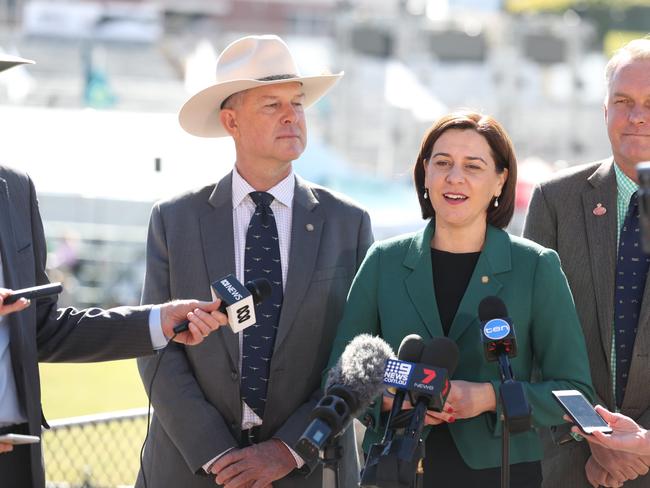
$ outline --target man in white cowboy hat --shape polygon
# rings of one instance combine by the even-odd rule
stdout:
[[[47,426],[41,407],[38,361],[65,362],[85,362],[118,359],[152,354],[155,349],[166,346],[174,325],[188,317],[191,322],[190,329],[175,338],[188,344],[197,344],[210,332],[227,322],[227,317],[216,310],[221,302],[180,301],[159,306],[123,307],[107,310],[93,309],[79,310],[72,308],[58,309],[55,296],[34,300],[33,306],[24,298],[7,305],[3,301],[13,290],[48,283],[45,271],[46,243],[33,184],[28,175],[0,164],[0,435],[17,434],[40,436],[42,425]],[[45,488],[45,483],[40,443],[14,446],[0,441],[0,487],[5,488]],[[19,65],[34,63],[18,57],[0,54],[0,71]],[[199,306],[211,314],[198,310]]]
[[[226,487],[322,487],[322,470],[316,463],[305,463],[291,448],[309,424],[309,415],[318,398],[321,379],[351,281],[373,239],[368,214],[346,198],[303,180],[292,171],[292,161],[300,157],[306,145],[305,108],[314,103],[337,82],[343,74],[301,77],[287,45],[276,35],[244,37],[228,45],[217,60],[217,83],[193,96],[180,111],[180,124],[187,132],[202,137],[233,137],[237,156],[233,171],[217,183],[154,205],[150,222],[143,301],[183,296],[209,297],[211,281],[233,272],[241,282],[265,276],[273,283],[272,297],[256,307],[257,324],[238,335],[226,327],[206,341],[199,350],[172,346],[160,365],[162,374],[151,397],[155,410],[143,465],[136,486],[186,488],[214,486],[215,482]],[[342,487],[357,486],[358,468],[352,430],[344,438],[345,455],[342,464]],[[145,385],[149,384],[155,363],[141,359],[138,366]]]

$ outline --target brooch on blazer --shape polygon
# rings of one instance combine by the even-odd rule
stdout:
[[[602,216],[606,214],[607,210],[602,204],[602,203],[599,202],[593,210],[594,211],[592,211],[595,216]]]

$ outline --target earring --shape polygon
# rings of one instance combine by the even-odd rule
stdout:
[[[425,200],[429,198],[428,191],[428,190],[429,189],[425,188],[423,193],[423,197]]]
[[[494,202],[493,206],[495,207],[495,208],[499,206],[499,204],[498,200],[499,196],[496,196]]]

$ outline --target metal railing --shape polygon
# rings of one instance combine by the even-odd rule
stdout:
[[[146,430],[147,408],[139,408],[130,410],[50,421],[50,429],[43,432],[42,436],[47,484],[48,488],[119,488],[133,486],[139,467],[139,457]]]

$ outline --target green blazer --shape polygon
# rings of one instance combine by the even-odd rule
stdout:
[[[511,360],[515,378],[523,383],[533,411],[533,422],[536,427],[563,424],[563,412],[551,395],[551,390],[579,389],[591,400],[593,392],[584,339],[571,294],[556,253],[525,239],[512,236],[502,230],[488,226],[485,244],[451,327],[448,337],[456,342],[460,351],[459,363],[452,379],[493,383],[498,400],[499,376],[498,365],[485,360],[480,338],[478,306],[483,297],[494,295],[503,300],[513,321],[517,338],[518,356]],[[417,334],[425,339],[443,335],[434,291],[430,245],[434,230],[433,221],[417,233],[374,243],[353,282],[331,355],[330,366],[336,363],[349,341],[359,334],[368,333],[381,336],[396,352],[402,340],[408,334]],[[470,419],[458,420],[448,427],[463,459],[473,470],[501,466],[501,411],[499,405],[497,413],[485,413]],[[542,459],[542,448],[535,430],[511,436],[510,459],[512,464]],[[379,401],[364,419],[371,422],[364,439],[364,449],[381,438],[384,429],[379,416]],[[535,382],[530,381],[535,368]]]

